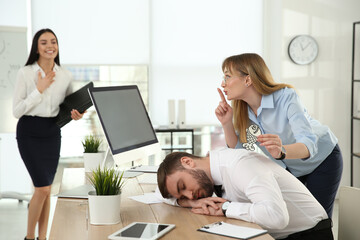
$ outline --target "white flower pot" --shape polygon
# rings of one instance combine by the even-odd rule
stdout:
[[[103,151],[96,153],[84,153],[83,157],[84,161],[84,164],[85,172],[90,172],[95,169],[100,165],[104,159],[105,152]]]
[[[90,220],[90,224],[97,225],[105,225],[116,224],[120,222],[120,212],[121,194],[115,195],[96,195],[96,191],[90,191],[88,194],[89,212]]]

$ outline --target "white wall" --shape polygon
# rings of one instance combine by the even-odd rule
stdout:
[[[219,101],[216,89],[221,83],[221,62],[225,57],[247,51],[262,53],[262,0],[255,0],[250,2],[245,0],[226,0],[222,1],[208,0],[169,0],[107,0],[103,1],[93,0],[81,0],[77,1],[65,0],[37,0],[32,2],[32,23],[33,33],[42,28],[49,27],[55,31],[59,39],[62,63],[71,64],[146,64],[150,65],[149,74],[149,104],[150,114],[154,125],[164,125],[168,123],[167,105],[168,99],[186,99],[186,119],[188,124],[219,124],[214,115],[214,110]],[[207,99],[207,104],[203,104],[202,99]],[[85,4],[87,9],[79,11]]]
[[[220,86],[222,79],[221,63],[226,57],[245,52],[253,52],[262,53],[262,0],[251,1],[241,0],[228,0],[224,1],[206,0],[171,0],[153,0],[151,8],[151,36],[150,87],[149,101],[151,114],[153,122],[158,125],[168,125],[167,109],[168,99],[186,99],[186,123],[192,125],[218,124],[214,111],[220,100],[216,88]]]
[[[149,60],[149,0],[101,0],[33,0],[31,4],[32,14],[32,27],[33,35],[39,30],[43,28],[51,28],[56,34],[59,40],[60,54],[60,59],[62,64],[148,64]]]
[[[274,69],[277,81],[289,83],[295,86],[299,92],[303,102],[312,116],[324,124],[329,126],[338,138],[344,160],[344,168],[342,185],[350,185],[350,115],[351,81],[352,35],[353,22],[360,20],[360,2],[355,0],[345,0],[341,1],[333,0],[271,0],[266,2],[265,8],[266,12],[264,26],[265,30],[265,57],[269,62],[269,66]],[[292,38],[300,34],[309,34],[317,40],[320,48],[318,57],[314,63],[304,66],[297,65],[291,62],[287,53],[287,47]],[[360,172],[358,170],[356,184],[360,187]],[[273,32],[279,33],[273,36]],[[271,39],[267,43],[266,39]]]
[[[0,3],[0,25],[5,26],[15,26],[26,27],[27,25],[27,3],[26,5],[27,0],[1,0]]]

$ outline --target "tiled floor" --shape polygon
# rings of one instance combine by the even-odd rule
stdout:
[[[19,202],[13,199],[0,199],[0,240],[23,240],[26,234],[27,224],[27,208],[28,202],[24,201],[23,202]],[[57,198],[52,196],[51,201],[50,219],[52,219]],[[51,222],[49,222],[48,233],[50,232]]]
[[[1,199],[0,202],[0,239],[13,240],[18,240],[23,239],[26,234],[27,214],[27,202],[20,203],[15,200],[5,199]]]
[[[27,222],[27,206],[28,202],[24,201],[23,202],[19,202],[13,199],[0,199],[0,240],[19,240],[23,239],[26,234]],[[59,165],[58,171],[54,181],[52,192],[53,195],[57,194],[58,192],[62,174],[64,166],[69,167],[69,164],[65,162]],[[338,226],[338,200],[335,203],[333,214],[333,229],[335,240],[337,240]],[[51,203],[50,218],[48,230],[48,235],[51,227],[51,221],[54,210],[56,203],[57,197],[53,196],[51,199]],[[78,166],[71,166],[74,167],[80,167]]]

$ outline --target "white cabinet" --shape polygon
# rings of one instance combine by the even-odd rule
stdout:
[[[32,182],[19,153],[17,145],[16,137],[16,133],[0,133],[0,192],[8,192],[8,191],[21,193],[26,194],[32,194]]]

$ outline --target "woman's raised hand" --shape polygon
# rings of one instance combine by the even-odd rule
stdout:
[[[233,115],[233,111],[231,106],[228,104],[222,91],[218,88],[217,89],[221,99],[218,106],[215,110],[215,112],[216,116],[222,125],[224,125],[230,122],[232,122]]]

